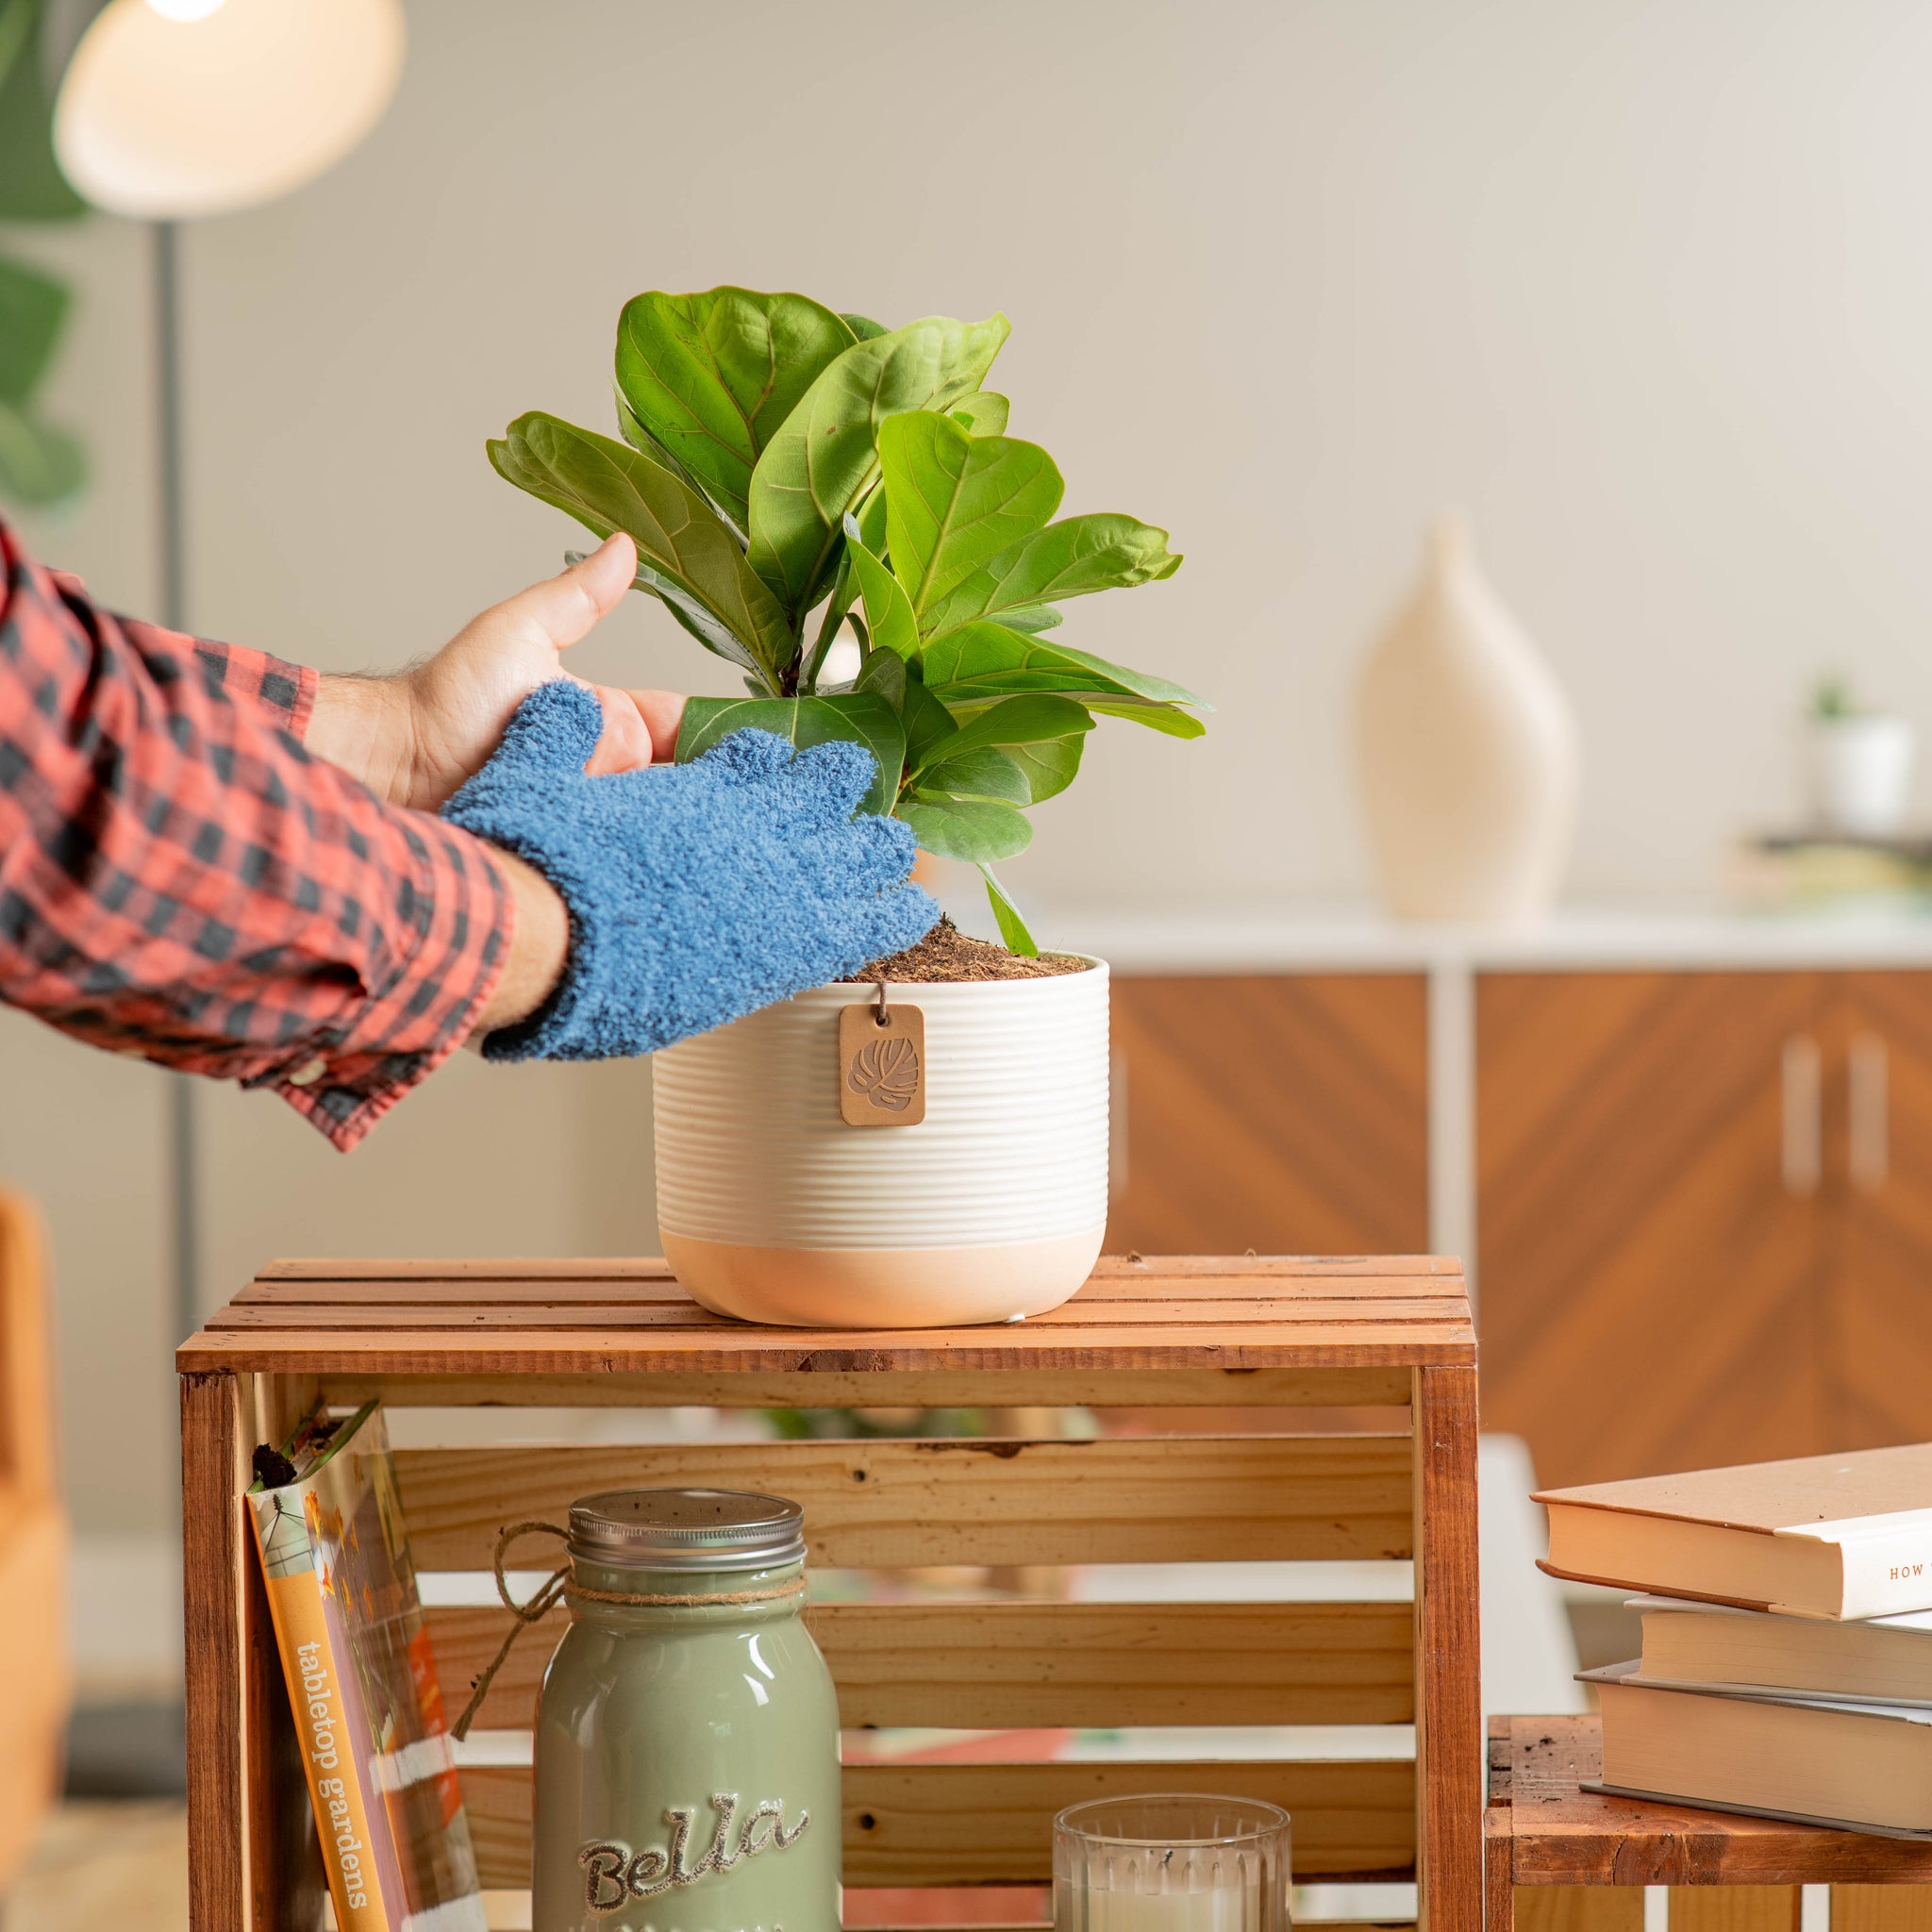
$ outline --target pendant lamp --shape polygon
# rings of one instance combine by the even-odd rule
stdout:
[[[58,161],[71,182],[93,206],[118,214],[151,220],[190,219],[254,207],[303,186],[344,157],[373,127],[392,95],[404,59],[405,25],[399,0],[111,0],[81,39],[60,88],[53,130]]]

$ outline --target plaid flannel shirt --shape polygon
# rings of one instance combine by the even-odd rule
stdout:
[[[501,878],[478,840],[431,816],[390,806],[302,745],[317,686],[316,673],[253,651],[204,641],[98,609],[76,581],[39,567],[0,523],[0,997],[85,1041],[188,1072],[274,1089],[344,1151],[465,1039],[508,958],[511,910]]]

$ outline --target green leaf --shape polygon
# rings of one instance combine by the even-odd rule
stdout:
[[[858,690],[875,691],[892,707],[905,731],[907,769],[914,769],[928,759],[941,741],[955,735],[959,728],[948,710],[924,688],[916,666],[888,649],[873,649],[865,655],[857,683]]]
[[[920,846],[930,852],[977,864],[1005,858],[1023,851],[1031,841],[1032,827],[1022,812],[1011,806],[976,800],[958,801],[920,801],[901,804],[896,814],[910,826]]]
[[[642,429],[673,457],[743,531],[748,525],[748,495],[755,466],[766,446],[821,374],[857,340],[851,325],[819,304],[796,293],[767,294],[729,286],[679,296],[653,291],[634,297],[621,312],[616,349],[616,379],[620,393]]]
[[[1039,948],[1019,909],[988,865],[981,863],[978,868],[985,882],[989,899],[1004,941],[1009,951],[1021,957],[1039,958]]]
[[[1008,425],[1010,408],[1009,398],[997,392],[978,391],[960,398],[948,413],[976,437],[1004,436]]]
[[[86,461],[80,443],[66,431],[37,422],[8,404],[0,403],[0,496],[28,508],[53,506],[75,494],[86,480]]]
[[[888,502],[888,537],[892,568],[918,615],[924,613],[990,560],[1046,525],[1059,506],[1065,485],[1048,452],[1035,444],[993,435],[974,436],[948,415],[924,410],[902,413],[879,425],[878,458]]]
[[[922,612],[923,632],[936,638],[973,621],[1111,588],[1128,588],[1172,575],[1183,559],[1166,550],[1166,532],[1122,514],[1103,513],[1064,519],[1006,548],[956,588],[938,607]]]
[[[1041,605],[1000,612],[990,620],[1011,629],[1028,634],[1034,634],[1057,627],[1063,622],[1062,613],[1050,605]]]
[[[954,756],[942,756],[922,768],[914,786],[914,796],[924,799],[938,797],[978,798],[1024,806],[1034,802],[1028,776],[1007,752],[987,745]]]
[[[756,727],[774,732],[800,748],[825,741],[852,741],[865,745],[874,755],[879,770],[859,808],[882,814],[891,811],[904,758],[904,735],[892,708],[874,692],[858,692],[787,700],[691,698],[688,700],[678,735],[676,762],[688,763],[740,728]]]
[[[909,661],[919,656],[920,642],[916,621],[906,591],[884,563],[859,541],[858,520],[849,520],[846,557],[862,596],[869,629],[874,642]]]
[[[35,391],[46,370],[69,306],[70,292],[65,283],[16,260],[0,258],[0,402],[24,405]]]
[[[1086,692],[1167,704],[1199,705],[1201,700],[1182,686],[1118,665],[1064,644],[1024,636],[997,623],[977,622],[924,645],[921,654],[924,681],[947,704],[966,704],[989,697],[1032,691],[1080,694]]]
[[[540,412],[530,412],[510,424],[503,440],[487,445],[492,465],[510,482],[577,518],[602,538],[625,529],[639,545],[638,583],[660,597],[707,647],[761,675],[775,690],[796,646],[782,611],[746,561],[731,533],[704,497],[640,451]]]
[[[852,331],[856,339],[862,341],[875,339],[889,332],[884,325],[861,314],[847,312],[841,313],[841,318]]]
[[[990,707],[944,740],[936,756],[947,763],[983,747],[996,748],[1011,758],[1027,779],[1031,800],[1036,803],[1065,789],[1077,772],[1085,734],[1093,728],[1093,719],[1082,706],[1064,697],[1032,694],[1010,697]],[[936,757],[931,752],[911,769],[914,786],[923,786]]]
[[[88,212],[88,204],[75,192],[58,167],[52,145],[53,112],[39,58],[41,7],[36,0],[11,0],[0,13],[0,34],[19,37],[16,55],[0,78],[0,220],[72,220]]]
[[[1207,727],[1201,720],[1173,706],[1140,701],[1087,699],[1086,703],[1091,711],[1123,719],[1182,740],[1194,740],[1205,735]]]
[[[876,474],[875,437],[879,423],[907,409],[945,408],[977,387],[1009,331],[1004,315],[973,325],[942,318],[927,318],[849,347],[825,369],[767,445],[753,473],[749,495],[751,562],[794,621],[825,594],[844,538],[843,518],[869,490]]]

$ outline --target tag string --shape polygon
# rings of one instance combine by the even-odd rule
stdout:
[[[523,1631],[542,1620],[560,1601],[641,1607],[698,1607],[754,1605],[803,1595],[808,1586],[804,1575],[738,1591],[680,1593],[608,1591],[573,1582],[569,1561],[555,1570],[527,1600],[520,1603],[511,1592],[506,1574],[506,1558],[512,1544],[529,1535],[546,1535],[567,1543],[570,1534],[564,1527],[540,1521],[525,1521],[499,1530],[492,1563],[498,1595],[513,1620],[496,1655],[475,1680],[471,1697],[451,1731],[456,1740],[463,1740],[494,1679]]]

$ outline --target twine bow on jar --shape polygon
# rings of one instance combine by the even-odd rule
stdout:
[[[471,1696],[451,1730],[457,1740],[464,1740],[495,1677],[524,1630],[540,1622],[560,1602],[580,1602],[636,1607],[703,1607],[758,1604],[804,1594],[808,1587],[804,1574],[741,1591],[715,1592],[611,1591],[575,1583],[568,1557],[524,1603],[514,1599],[506,1574],[506,1558],[510,1546],[527,1535],[546,1535],[568,1544],[569,1531],[559,1525],[531,1519],[500,1529],[492,1561],[498,1596],[514,1619],[494,1657],[474,1681]]]

